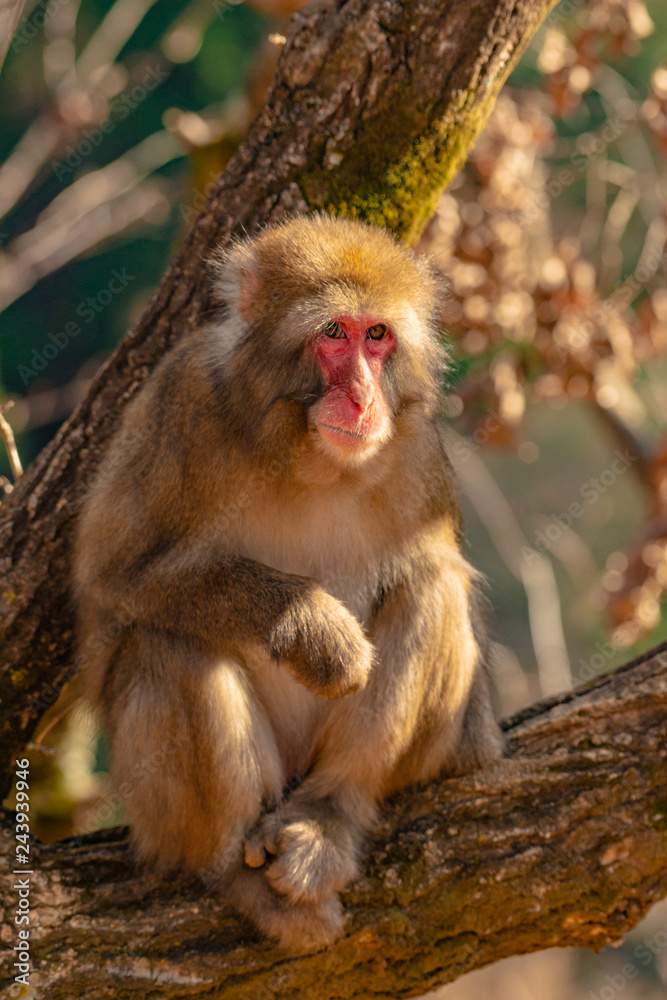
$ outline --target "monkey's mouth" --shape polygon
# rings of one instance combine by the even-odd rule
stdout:
[[[369,439],[372,435],[366,435],[356,431],[347,430],[343,428],[328,424],[322,423],[318,427],[337,434],[343,434],[355,439],[364,441]]]
[[[384,435],[376,433],[366,433],[350,430],[326,423],[318,423],[317,428],[323,439],[338,448],[347,451],[365,451],[369,449],[378,447],[384,441]]]

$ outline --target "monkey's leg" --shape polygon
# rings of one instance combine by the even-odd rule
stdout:
[[[133,838],[140,857],[168,867],[184,867],[202,872],[209,881],[241,862],[243,834],[255,823],[265,802],[279,798],[285,780],[273,733],[242,666],[231,657],[213,656],[190,642],[163,632],[137,628],[126,636],[107,672],[104,687],[105,714],[113,749],[112,772],[129,814]]]
[[[253,920],[262,932],[289,949],[324,947],[341,932],[343,916],[337,899],[297,905],[272,890],[263,875],[243,867],[243,837],[256,822],[263,806],[280,798],[285,778],[271,726],[242,666],[232,658],[213,657],[187,642],[164,633],[136,630],[116,655],[107,677],[107,720],[113,739],[112,771],[123,795],[131,823],[133,840],[140,857],[164,867],[184,867],[198,873],[206,886]]]
[[[432,777],[445,766],[461,770],[461,748],[479,764],[500,755],[500,742],[489,704],[485,678],[481,670],[481,649],[473,630],[473,586],[469,571],[462,559],[435,566],[419,580],[397,587],[387,596],[373,623],[372,634],[379,657],[366,689],[332,706],[319,737],[313,770],[275,816],[263,819],[267,847],[278,853],[266,876],[275,889],[294,900],[324,900],[343,887],[355,874],[364,832],[373,825],[376,803],[388,793],[404,785]]]

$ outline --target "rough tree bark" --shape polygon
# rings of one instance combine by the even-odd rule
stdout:
[[[33,849],[31,885],[31,949],[36,968],[30,978],[37,998],[214,998],[339,1000],[414,996],[503,957],[557,945],[583,945],[597,949],[616,940],[667,892],[667,745],[667,643],[661,649],[579,691],[530,708],[506,724],[510,758],[497,768],[462,779],[441,780],[389,803],[362,876],[343,896],[349,918],[345,937],[326,952],[294,958],[258,940],[252,931],[198,884],[182,880],[163,883],[133,866],[122,830]],[[8,878],[0,900],[5,912],[7,945],[14,944],[17,892]],[[7,829],[0,843],[7,870],[13,870],[13,841]],[[13,979],[12,954],[0,967],[5,986]]]
[[[662,650],[586,691],[535,708],[508,725],[513,758],[495,771],[458,781],[440,781],[391,805],[362,879],[346,893],[350,931],[338,946],[320,955],[291,960],[262,943],[195,883],[161,883],[133,868],[124,840],[114,833],[50,847],[32,846],[32,945],[39,972],[31,979],[39,997],[104,996],[346,997],[415,994],[503,956],[558,944],[602,945],[630,926],[667,890],[665,715],[667,660]],[[237,156],[217,184],[142,320],[99,374],[86,401],[29,470],[0,511],[2,647],[0,757],[4,770],[31,734],[38,719],[75,671],[71,650],[72,612],[66,592],[72,519],[122,409],[167,347],[209,316],[213,306],[203,264],[211,247],[291,213],[321,208],[385,224],[407,240],[416,238],[438,194],[459,168],[521,48],[556,0],[441,0],[427,4],[386,0],[330,0],[303,11],[294,21],[267,104]],[[16,891],[10,885],[5,894],[4,941],[13,946]],[[6,830],[2,842],[7,864],[13,864],[13,839]],[[11,983],[13,957],[4,970]]]

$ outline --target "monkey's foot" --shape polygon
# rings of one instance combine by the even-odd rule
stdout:
[[[260,929],[269,936],[275,939],[281,947],[293,951],[320,949],[333,943],[342,932],[344,924],[343,910],[338,897],[335,896],[317,905],[291,905],[265,913],[260,924]]]
[[[252,920],[263,934],[276,940],[280,946],[291,951],[310,951],[328,946],[341,934],[344,926],[344,915],[339,899],[335,896],[316,904],[312,903],[295,904],[284,896],[277,893],[269,886],[262,872],[240,868],[231,877],[227,885],[226,896],[238,909]]]
[[[329,900],[353,879],[357,871],[353,840],[349,832],[341,822],[322,824],[316,818],[304,816],[287,822],[278,833],[276,848],[277,857],[267,869],[266,877],[275,890],[296,903],[307,902],[311,903]],[[326,826],[335,826],[334,830],[328,830]]]

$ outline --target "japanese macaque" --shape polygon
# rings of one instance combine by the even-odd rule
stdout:
[[[441,290],[430,268],[383,231],[361,223],[320,217],[288,221],[234,246],[214,263],[226,312],[219,324],[192,333],[167,354],[128,408],[79,520],[74,577],[88,696],[99,711],[110,740],[113,776],[124,794],[137,853],[145,862],[214,875],[224,896],[285,948],[323,947],[342,931],[343,916],[337,893],[357,874],[360,851],[382,798],[409,784],[477,767],[500,756],[501,742],[491,708],[476,575],[463,556],[459,502],[438,424],[443,355],[435,324]]]

